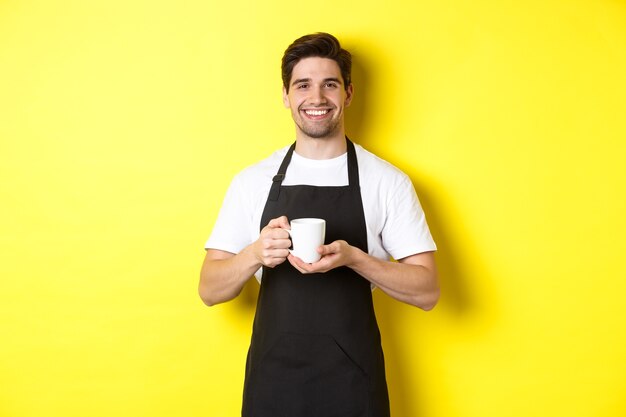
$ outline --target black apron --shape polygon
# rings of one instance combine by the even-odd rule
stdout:
[[[390,412],[380,335],[374,312],[370,283],[351,269],[343,266],[325,273],[302,274],[287,261],[272,269],[264,267],[254,323],[252,339],[247,360],[242,413],[242,417],[388,417]],[[288,151],[273,182],[261,221],[261,229],[272,219],[286,214],[289,220],[306,217],[318,217],[326,220],[326,244],[341,239],[367,252],[367,234],[359,182],[357,160],[354,145],[347,139],[349,186],[320,187],[304,185],[281,186],[295,147],[295,143]]]

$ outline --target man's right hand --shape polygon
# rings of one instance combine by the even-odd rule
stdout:
[[[203,263],[198,291],[203,302],[208,305],[215,305],[232,299],[240,293],[244,285],[258,269],[260,264],[272,268],[284,262],[289,254],[288,248],[292,245],[287,231],[290,227],[286,215],[270,221],[267,226],[263,228],[258,239],[237,254],[214,249],[208,249]]]
[[[255,256],[262,265],[272,268],[284,262],[289,254],[288,248],[291,246],[291,242],[288,231],[290,228],[289,222],[286,216],[282,216],[277,218],[270,220],[267,226],[262,229],[259,238],[253,243],[253,252]]]

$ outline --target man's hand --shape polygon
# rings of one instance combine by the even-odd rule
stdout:
[[[428,310],[432,309],[436,304],[439,298],[439,286],[433,252],[423,252],[400,259],[396,262],[378,259],[349,244],[341,239],[328,245],[320,246],[317,251],[323,256],[318,262],[309,264],[290,254],[287,259],[299,271],[304,274],[317,273],[323,273],[338,267],[345,266],[350,268],[392,297],[406,303]]]
[[[205,304],[210,305],[218,304],[232,299],[238,295],[250,277],[263,265],[272,268],[284,262],[289,254],[288,248],[291,244],[288,232],[284,229],[290,229],[287,217],[283,216],[272,220],[262,230],[258,239],[237,254],[215,249],[208,249],[202,267],[198,291]]]
[[[251,248],[254,255],[259,262],[263,265],[272,268],[284,262],[289,254],[288,248],[292,245],[288,233],[285,229],[290,230],[289,222],[286,216],[281,217],[273,219],[262,229],[259,238],[254,243]]]
[[[287,258],[291,264],[295,268],[303,274],[314,273],[323,273],[342,266],[350,265],[353,259],[354,253],[358,248],[353,247],[343,240],[338,240],[326,245],[320,246],[317,250],[322,256],[320,260],[312,264],[306,263],[299,258],[290,254]]]

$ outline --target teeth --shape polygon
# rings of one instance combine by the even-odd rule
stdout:
[[[307,110],[304,112],[308,115],[316,116],[320,116],[328,113],[328,110]]]

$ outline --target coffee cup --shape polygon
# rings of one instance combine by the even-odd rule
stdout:
[[[290,253],[307,263],[313,263],[318,261],[322,257],[317,251],[318,247],[324,244],[325,238],[326,220],[317,218],[301,218],[290,221],[291,230],[288,231],[290,235],[292,243],[292,249],[290,249]]]

